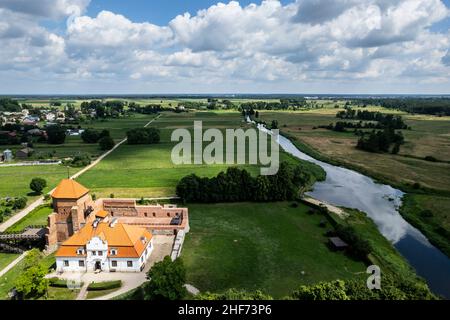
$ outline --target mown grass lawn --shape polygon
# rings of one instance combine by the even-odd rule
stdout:
[[[13,268],[0,278],[0,300],[5,300],[9,299],[8,294],[14,287],[17,279],[24,270],[25,266],[25,259],[20,262]],[[53,254],[43,258],[42,262],[46,268],[51,269],[55,263],[55,258]]]
[[[366,267],[363,262],[353,260],[342,253],[330,251],[327,246],[327,238],[324,234],[331,227],[321,228],[319,224],[324,217],[317,214],[311,215],[307,213],[309,207],[302,204],[294,209],[288,201],[278,203],[243,203],[207,205],[197,204],[189,205],[190,223],[191,229],[186,238],[182,255],[187,268],[187,282],[204,291],[218,292],[230,288],[240,288],[250,290],[261,289],[277,298],[288,295],[301,284],[308,284],[337,279],[351,279],[364,276]]]
[[[12,262],[18,257],[19,257],[19,254],[5,253],[0,253],[0,271],[2,270]]]
[[[48,216],[54,211],[50,206],[46,205],[45,206],[41,206],[37,208],[6,230],[6,232],[19,232],[25,229],[26,227],[36,225],[40,226],[41,225],[47,225],[47,220]]]

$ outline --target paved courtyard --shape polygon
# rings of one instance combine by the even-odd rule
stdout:
[[[146,281],[146,274],[151,267],[157,262],[161,261],[166,256],[171,254],[172,247],[174,240],[174,236],[158,235],[154,235],[153,240],[154,249],[149,258],[143,271],[138,273],[131,273],[117,272],[111,273],[107,272],[93,273],[95,272],[77,273],[68,273],[58,274],[55,272],[46,276],[49,278],[56,277],[64,280],[68,280],[68,286],[80,286],[77,284],[82,282],[84,284],[76,300],[85,300],[87,293],[87,286],[92,282],[99,282],[121,280],[122,282],[122,287],[116,291],[104,296],[94,299],[97,300],[108,300],[134,289],[142,284]]]

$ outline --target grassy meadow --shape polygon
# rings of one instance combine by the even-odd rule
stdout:
[[[324,234],[332,227],[328,224],[326,228],[318,226],[325,216],[317,214],[311,215],[307,213],[309,207],[301,204],[294,209],[288,201],[277,203],[232,203],[208,205],[196,204],[189,205],[191,230],[186,237],[182,256],[187,268],[187,281],[202,291],[220,292],[230,288],[236,288],[250,290],[261,289],[275,298],[280,298],[288,295],[301,284],[311,284],[326,280],[364,278],[366,268],[363,262],[353,260],[341,252],[331,251],[327,246],[327,238]]]

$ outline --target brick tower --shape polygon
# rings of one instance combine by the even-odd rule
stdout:
[[[64,241],[84,226],[94,206],[91,196],[89,194],[89,190],[74,180],[64,178],[51,194],[54,212],[48,217],[48,232],[46,236],[47,244],[49,247],[54,246]]]

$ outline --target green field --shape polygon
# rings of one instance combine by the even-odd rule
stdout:
[[[202,176],[211,177],[226,169],[229,165],[205,165],[173,165],[171,158],[171,151],[176,142],[170,142],[171,132],[178,128],[193,129],[193,121],[202,121],[205,129],[213,127],[218,129],[235,128],[240,126],[249,127],[241,123],[242,118],[238,112],[192,112],[179,114],[173,113],[163,113],[162,117],[150,125],[161,130],[161,143],[152,145],[129,145],[125,144],[121,146],[98,165],[81,176],[78,180],[98,196],[108,196],[112,193],[117,197],[138,197],[171,196],[175,195],[175,186],[181,178],[192,173]],[[256,174],[258,171],[256,166],[244,165],[251,173]]]
[[[0,167],[0,198],[26,196],[32,191],[29,186],[31,180],[35,177],[44,178],[47,182],[47,186],[44,190],[44,192],[48,192],[57,185],[61,179],[67,178],[68,171],[67,168],[60,165],[48,165],[44,166],[29,166],[7,167]],[[70,175],[75,173],[80,169],[70,168]],[[34,196],[30,196],[31,200]]]
[[[54,211],[50,206],[42,206],[37,208],[31,212],[12,226],[5,231],[8,232],[19,232],[23,231],[26,227],[31,226],[38,226],[47,225],[47,219],[49,215]]]
[[[298,208],[293,208],[286,202],[279,203],[245,203],[202,205],[189,205],[191,231],[186,236],[182,257],[187,267],[188,282],[203,291],[219,292],[231,288],[238,288],[250,290],[261,289],[277,298],[288,295],[301,284],[308,284],[337,279],[351,279],[363,277],[366,269],[364,263],[351,259],[341,252],[330,251],[326,244],[328,239],[323,234],[332,227],[322,228],[318,225],[325,218],[319,214],[311,215],[307,213],[309,208],[301,203]]]
[[[2,270],[8,265],[12,262],[18,257],[19,257],[19,254],[5,253],[0,253],[0,271]]]

